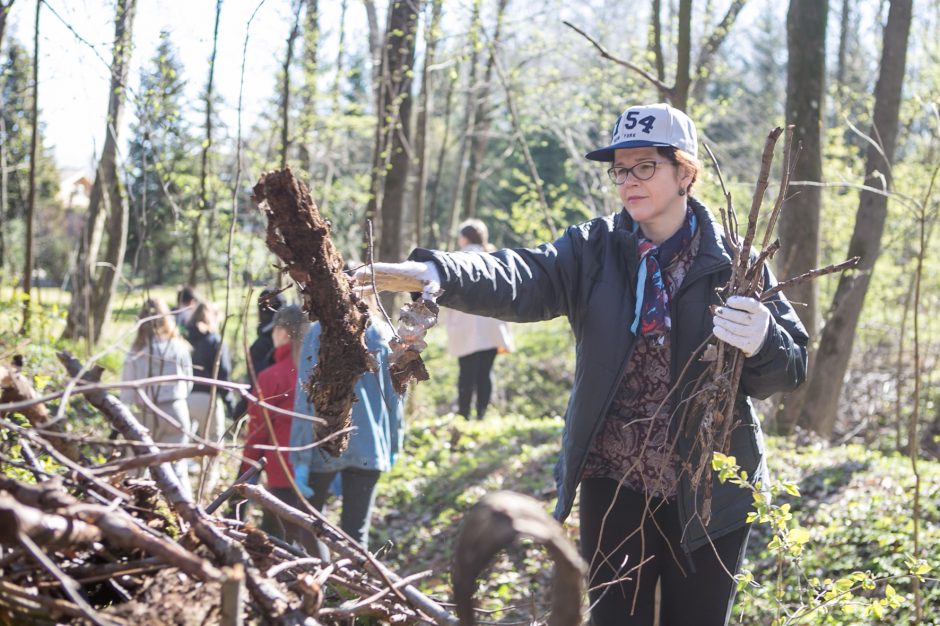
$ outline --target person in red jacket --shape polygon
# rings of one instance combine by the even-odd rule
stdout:
[[[310,323],[306,315],[298,305],[291,305],[279,309],[273,319],[274,364],[257,374],[257,388],[254,394],[267,405],[293,412],[297,382],[297,358]],[[257,403],[251,403],[248,408],[249,420],[245,444],[244,459],[237,475],[248,471],[250,462],[266,458],[265,470],[268,490],[287,504],[297,507],[298,503],[286,473],[294,473],[286,450],[260,449],[256,446],[289,446],[292,416],[265,407]],[[297,529],[284,528],[279,519],[265,511],[262,520],[261,528],[272,535],[289,540],[297,538],[303,545],[307,543],[306,534]],[[268,424],[269,419],[275,435],[273,442]]]

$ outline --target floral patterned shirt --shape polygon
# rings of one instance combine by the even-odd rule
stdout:
[[[660,336],[642,334],[637,337],[624,376],[609,408],[600,431],[594,440],[583,474],[583,478],[608,478],[623,482],[623,486],[637,492],[664,498],[674,498],[677,492],[678,482],[675,443],[669,436],[673,399],[667,397],[672,384],[670,368],[671,344],[669,332],[660,345]],[[699,249],[700,236],[697,231],[690,244],[663,272],[664,281],[670,300],[674,298]]]

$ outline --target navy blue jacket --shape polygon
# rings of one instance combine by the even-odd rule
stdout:
[[[576,357],[573,387],[566,412],[561,453],[554,472],[559,493],[554,515],[561,521],[569,515],[589,451],[622,379],[635,339],[630,330],[635,308],[635,290],[639,261],[632,218],[625,211],[570,227],[554,242],[530,249],[505,249],[491,253],[414,250],[409,259],[434,262],[440,273],[443,292],[438,301],[442,306],[516,322],[532,322],[566,315],[575,338]],[[765,398],[776,392],[793,390],[805,380],[807,333],[782,292],[765,303],[772,313],[768,336],[760,351],[745,361],[736,402],[738,407],[730,452],[755,484],[766,477],[763,439],[759,422],[748,397]],[[679,384],[678,402],[687,402],[693,385],[707,364],[691,357],[712,333],[713,318],[708,306],[719,303],[718,289],[728,282],[732,260],[721,227],[702,203],[689,199],[701,229],[699,252],[672,302],[671,372],[673,384]],[[704,494],[703,484],[693,490],[687,472],[681,472],[678,499],[683,546],[688,552],[743,526],[752,501],[751,491],[713,480],[712,517],[706,529],[700,516]],[[678,456],[696,464],[690,437],[678,437]],[[768,289],[778,281],[765,267],[763,288]]]

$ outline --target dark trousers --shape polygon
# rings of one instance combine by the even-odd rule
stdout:
[[[651,626],[654,622],[656,584],[661,583],[660,626],[719,626],[728,623],[737,585],[731,576],[738,573],[746,546],[749,526],[729,533],[692,552],[693,571],[680,545],[681,529],[676,504],[621,488],[613,505],[617,482],[611,479],[589,478],[582,482],[580,492],[580,526],[582,555],[590,565],[589,592],[592,607],[591,620],[595,626]]]
[[[377,482],[380,476],[381,471],[352,468],[342,469],[342,507],[340,528],[363,546],[368,548],[368,538]],[[309,481],[314,493],[310,501],[315,508],[321,511],[329,493],[329,488],[337,472],[315,473],[311,472]]]
[[[459,358],[458,397],[458,413],[466,418],[470,416],[471,402],[475,391],[476,394],[476,413],[477,419],[483,419],[491,398],[492,388],[491,371],[498,350],[494,348],[473,353]]]

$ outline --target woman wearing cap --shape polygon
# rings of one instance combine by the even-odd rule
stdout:
[[[762,303],[753,298],[733,297],[723,303],[719,291],[730,276],[731,257],[725,235],[711,212],[691,195],[700,168],[695,127],[685,114],[665,104],[629,107],[615,122],[610,144],[586,155],[591,160],[612,163],[608,171],[624,207],[620,212],[570,227],[556,241],[530,249],[449,253],[416,249],[405,263],[376,265],[376,284],[407,277],[410,291],[439,292],[440,305],[522,323],[566,315],[577,340],[574,385],[566,414],[561,454],[555,469],[559,495],[554,515],[562,521],[570,513],[579,484],[581,551],[589,566],[593,624],[653,624],[655,585],[661,584],[661,625],[727,624],[735,591],[735,581],[749,533],[750,490],[712,480],[711,518],[706,525],[701,516],[706,486],[692,487],[688,473],[702,458],[691,451],[694,434],[680,428],[694,382],[707,365],[696,356],[712,335],[745,353],[730,452],[754,485],[766,477],[761,430],[748,396],[761,398],[797,387],[805,379],[807,334],[782,293]],[[778,282],[766,266],[763,281],[765,290]]]

